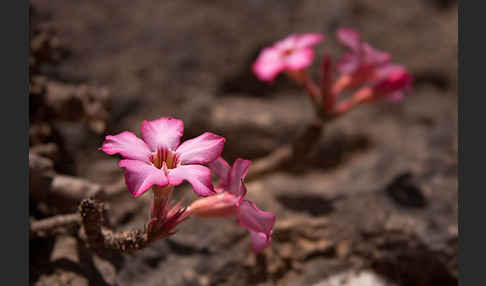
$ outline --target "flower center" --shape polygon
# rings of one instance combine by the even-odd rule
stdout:
[[[294,49],[292,48],[288,48],[283,51],[283,56],[286,57],[291,55],[294,51]]]
[[[156,151],[152,156],[152,162],[155,167],[161,169],[165,163],[167,169],[172,169],[177,167],[178,163],[178,158],[177,154],[170,150],[165,149],[161,148]]]

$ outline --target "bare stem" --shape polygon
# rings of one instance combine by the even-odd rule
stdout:
[[[264,157],[258,159],[253,163],[246,176],[247,180],[251,180],[268,173],[276,171],[293,162],[296,163],[300,162],[307,157],[307,156],[319,140],[324,124],[323,120],[316,119],[307,126],[302,134],[296,138],[296,139],[292,144],[288,144],[280,147]]]
[[[301,70],[297,72],[287,72],[287,75],[305,88],[313,105],[316,117],[292,143],[281,146],[269,154],[255,161],[246,176],[247,180],[251,180],[273,171],[277,171],[292,162],[297,163],[304,160],[319,140],[324,123],[327,122],[328,116],[327,112],[323,112],[323,108],[321,100],[321,91],[317,84],[311,78],[307,70]],[[327,74],[327,80],[326,85],[331,83],[330,73]],[[325,68],[330,69],[330,62]]]
[[[256,159],[256,160],[249,169],[246,178],[247,181],[260,177],[265,174],[275,171],[279,169],[289,161],[292,156],[292,146],[289,144],[280,147],[276,149],[269,154],[263,157]]]
[[[126,252],[142,249],[146,247],[161,236],[151,237],[146,230],[133,230],[120,232],[116,232],[106,227],[105,209],[103,204],[93,199],[84,199],[80,204],[78,213],[54,216],[46,219],[32,222],[30,228],[30,238],[41,237],[60,234],[77,229],[82,226],[89,247],[97,251],[102,252],[108,249]]]

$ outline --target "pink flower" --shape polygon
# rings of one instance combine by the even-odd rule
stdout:
[[[389,100],[396,101],[403,99],[405,89],[410,89],[412,81],[412,77],[404,66],[390,64],[380,68],[377,72],[377,79],[372,87],[374,97],[386,96]]]
[[[367,43],[361,41],[359,33],[353,29],[345,28],[340,28],[337,32],[338,40],[344,45],[350,49],[350,51],[342,56],[337,63],[337,67],[340,73],[352,76],[357,83],[358,84],[374,77],[374,74],[377,68],[389,62],[391,58],[390,54],[388,53],[376,50]]]
[[[271,81],[281,72],[285,70],[294,71],[299,71],[311,65],[314,54],[312,47],[323,40],[324,36],[320,34],[308,33],[307,34],[291,35],[269,47],[264,48],[253,65],[253,71],[261,81]]]
[[[128,189],[134,197],[141,195],[154,185],[162,187],[169,185],[175,186],[181,184],[183,180],[187,180],[198,195],[203,196],[214,194],[214,189],[210,179],[210,170],[201,164],[209,163],[219,157],[223,149],[225,140],[223,137],[207,132],[195,138],[186,141],[179,145],[183,132],[184,126],[181,120],[168,117],[163,117],[152,121],[143,121],[141,127],[141,139],[132,133],[127,131],[113,136],[106,136],[105,141],[100,149],[109,155],[120,154],[124,159],[120,161],[119,166],[125,168],[125,178]]]
[[[217,217],[236,216],[240,225],[249,230],[252,243],[252,251],[259,252],[270,245],[275,221],[275,214],[268,212],[261,211],[253,202],[243,199],[246,193],[246,188],[243,182],[245,176],[251,163],[249,160],[237,159],[231,168],[224,159],[219,158],[208,165],[219,178],[221,183],[215,190],[217,194],[197,200],[186,209],[188,213],[204,217]]]

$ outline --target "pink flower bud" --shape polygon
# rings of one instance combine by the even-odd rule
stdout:
[[[204,217],[221,217],[232,216],[236,217],[240,225],[249,231],[252,244],[252,251],[259,252],[270,245],[276,216],[272,213],[263,211],[258,208],[255,203],[243,199],[246,194],[246,189],[243,180],[246,175],[251,162],[248,160],[244,160],[239,158],[234,162],[232,167],[221,157],[209,164],[210,169],[220,178],[221,185],[215,189],[221,193],[200,199],[189,206],[187,210],[188,213]]]
[[[393,100],[400,100],[403,96],[404,90],[410,88],[412,81],[412,77],[409,73],[403,66],[395,65],[387,65],[381,69],[378,73],[378,78],[377,82],[373,86],[373,91],[374,97],[381,97],[385,96]]]
[[[198,199],[191,204],[187,209],[188,214],[194,215],[202,217],[220,217],[235,216],[237,213],[239,198],[227,192],[223,192],[218,194]]]

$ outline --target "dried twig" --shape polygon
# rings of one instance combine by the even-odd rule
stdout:
[[[43,237],[61,234],[68,232],[73,231],[78,228],[81,221],[81,217],[76,213],[72,214],[60,215],[36,221],[31,222],[30,227],[30,238],[39,237]]]
[[[123,252],[136,250],[144,248],[152,242],[146,231],[135,230],[120,232],[115,232],[107,228],[107,221],[104,204],[92,199],[84,199],[79,206],[79,213],[60,215],[32,222],[30,228],[30,238],[51,236],[70,232],[74,232],[82,226],[89,247],[99,252],[103,252],[107,249],[116,250]]]

